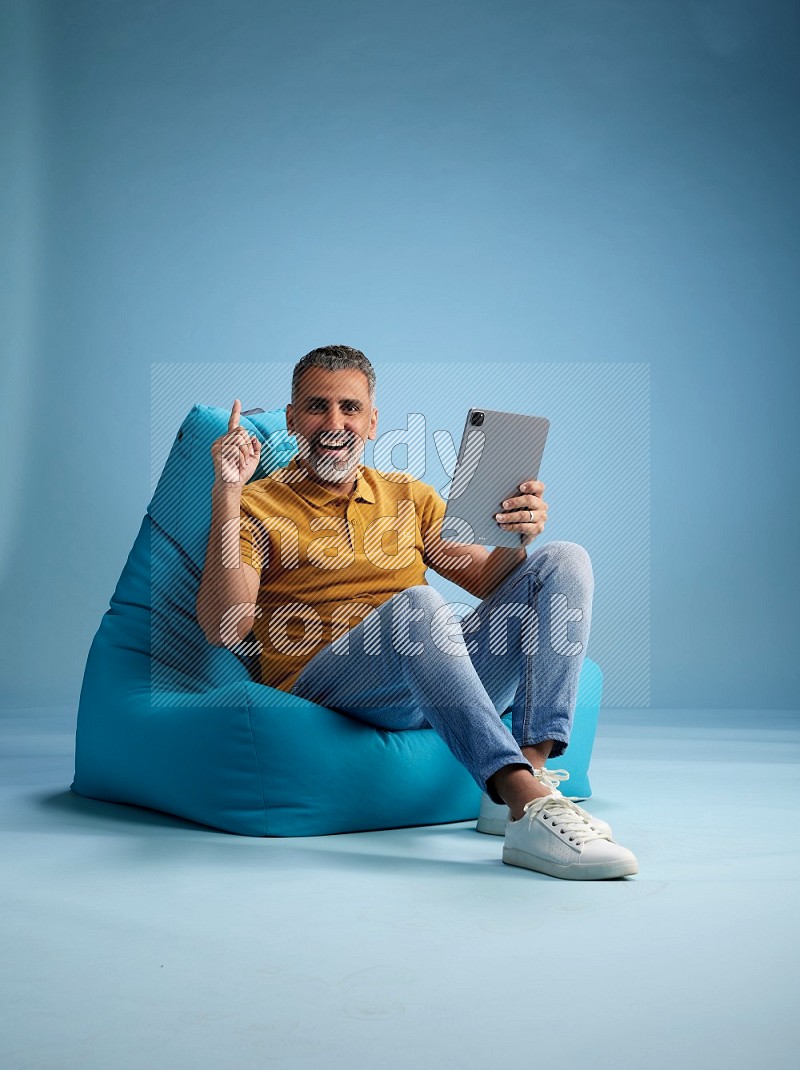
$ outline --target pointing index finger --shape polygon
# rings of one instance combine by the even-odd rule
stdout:
[[[230,432],[239,426],[239,418],[241,411],[241,404],[238,398],[234,402],[228,424],[228,431]]]

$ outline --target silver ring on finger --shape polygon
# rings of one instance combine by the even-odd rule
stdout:
[[[534,515],[531,509],[530,508],[528,509],[529,515],[529,523],[533,523],[534,521]]]

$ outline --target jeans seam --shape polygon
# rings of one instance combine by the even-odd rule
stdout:
[[[535,696],[535,683],[533,669],[533,657],[524,654],[524,704],[521,733],[521,739],[527,738],[531,730],[533,716],[536,709]],[[536,581],[536,577],[526,571],[526,578],[529,583],[526,602],[531,605],[535,618],[538,622],[538,603],[541,587]],[[533,580],[533,597],[531,601],[530,581]]]

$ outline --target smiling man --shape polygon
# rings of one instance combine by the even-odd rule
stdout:
[[[526,549],[544,529],[548,510],[539,481],[522,482],[518,495],[502,503],[497,524],[523,536],[518,549],[454,543],[441,538],[445,503],[433,487],[404,473],[385,473],[361,464],[366,440],[376,438],[375,373],[365,354],[348,346],[328,346],[310,351],[295,367],[286,428],[298,438],[298,455],[285,467],[249,484],[260,457],[260,443],[239,425],[240,403],[235,400],[227,432],[211,446],[215,470],[209,543],[197,603],[197,617],[209,642],[234,648],[253,631],[264,682],[387,730],[434,728],[484,791],[478,830],[504,836],[503,862],[567,879],[604,879],[637,873],[636,857],[613,840],[610,828],[560,793],[560,773],[544,768],[548,757],[561,755],[568,745],[580,672],[590,627],[593,580],[590,558],[580,544],[554,541],[529,554]],[[463,620],[425,580],[428,567],[482,600]],[[512,732],[499,715],[512,705]]]

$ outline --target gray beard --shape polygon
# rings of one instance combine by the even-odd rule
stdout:
[[[327,482],[340,483],[349,481],[350,473],[359,462],[364,452],[364,442],[358,442],[347,449],[340,455],[317,455],[313,449],[308,450],[305,459],[319,478]]]

